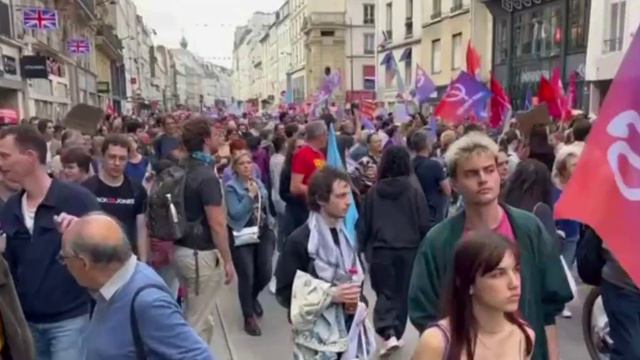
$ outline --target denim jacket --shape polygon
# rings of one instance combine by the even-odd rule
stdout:
[[[250,196],[244,184],[238,178],[234,178],[225,185],[225,196],[227,211],[228,225],[235,231],[240,231],[244,228],[251,218],[256,200]],[[268,195],[266,189],[260,180],[254,180],[258,185],[261,196],[262,207],[267,214],[266,222],[261,220],[261,223],[268,225],[270,229],[273,221],[268,210]]]

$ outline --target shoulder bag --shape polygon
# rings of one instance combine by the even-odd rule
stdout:
[[[248,245],[255,244],[259,243],[260,227],[260,223],[262,212],[262,200],[261,191],[258,187],[258,212],[257,216],[256,225],[252,226],[248,226],[239,231],[232,230],[234,241],[234,246],[238,247]]]

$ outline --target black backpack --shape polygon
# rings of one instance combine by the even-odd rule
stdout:
[[[175,241],[184,238],[197,232],[198,228],[201,228],[200,219],[193,222],[189,222],[186,217],[185,204],[185,186],[187,178],[187,168],[181,165],[173,165],[159,172],[150,190],[146,215],[149,226],[149,235],[154,238],[166,241]]]
[[[582,236],[578,242],[576,250],[576,259],[578,274],[584,283],[594,286],[599,286],[602,281],[602,270],[607,261],[604,255],[604,249],[602,240],[599,236],[593,229],[588,227],[584,236]]]

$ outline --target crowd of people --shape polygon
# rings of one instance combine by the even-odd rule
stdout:
[[[477,122],[453,125],[416,115],[400,124],[390,113],[365,123],[356,112],[338,119],[327,111],[318,119],[282,112],[279,116],[244,114],[209,117],[183,112],[144,117],[106,118],[91,135],[40,118],[0,130],[0,221],[6,242],[0,270],[0,359],[213,359],[215,300],[225,285],[237,280],[238,303],[247,335],[261,336],[260,318],[265,314],[258,296],[268,288],[287,312],[293,338],[295,359],[365,359],[390,355],[402,346],[408,319],[421,334],[413,359],[559,359],[556,316],[572,317],[566,306],[575,296],[572,276],[577,258],[581,276],[590,264],[581,264],[581,238],[600,245],[604,261],[590,283],[601,286],[614,340],[611,359],[639,359],[640,350],[633,338],[640,330],[629,318],[638,314],[621,304],[637,304],[640,292],[594,232],[574,221],[553,221],[553,208],[580,157],[591,123],[586,117],[576,117],[569,126],[538,125],[525,135],[512,123],[497,131]],[[327,165],[328,137],[335,136],[344,169]],[[348,228],[343,221],[353,204],[360,214],[355,229]],[[377,297],[368,300],[362,288],[367,275]],[[373,311],[373,324],[368,324],[367,311]],[[376,349],[376,336],[381,339],[381,348]]]

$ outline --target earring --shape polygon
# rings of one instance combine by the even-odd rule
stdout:
[[[473,295],[474,293],[474,291],[472,287],[469,289],[469,295]]]

